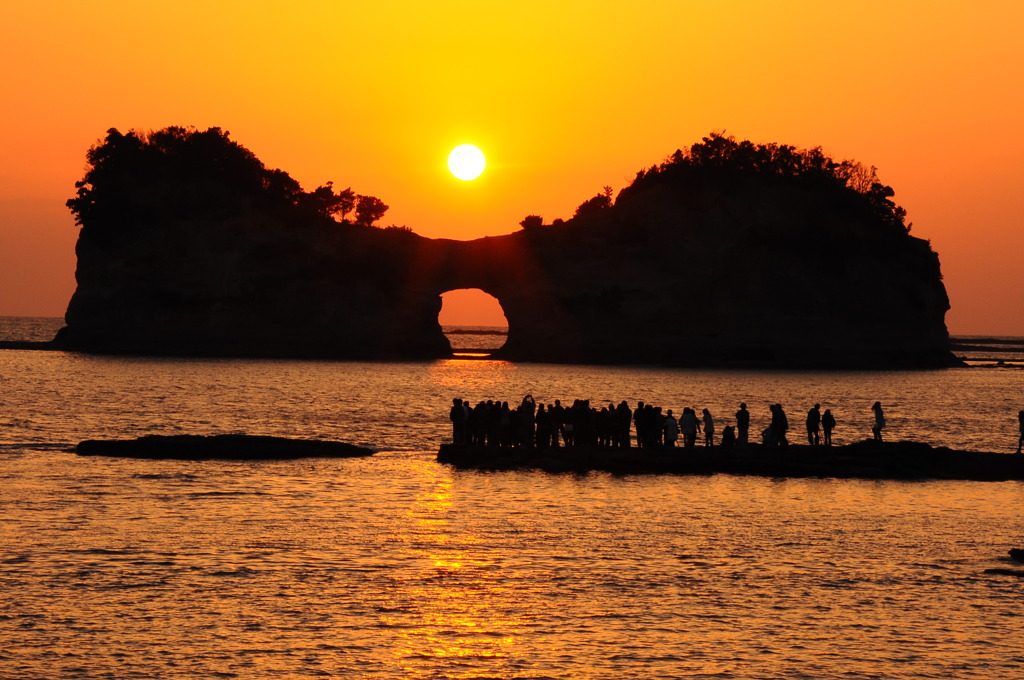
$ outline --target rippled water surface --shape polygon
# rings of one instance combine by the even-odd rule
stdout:
[[[263,361],[181,361],[93,357],[55,352],[0,351],[0,678],[160,677],[519,678],[1010,678],[1024,662],[1024,579],[985,573],[986,568],[1017,568],[1005,558],[1008,547],[1024,547],[1024,484],[1014,483],[787,480],[733,477],[630,477],[460,472],[433,462],[435,448],[446,437],[449,399],[574,399],[648,401],[670,408],[705,405],[722,417],[746,400],[757,423],[767,423],[767,404],[783,402],[794,420],[816,400],[838,415],[837,444],[866,436],[875,398],[886,404],[891,436],[982,450],[1012,450],[1024,372],[1006,369],[876,373],[778,373],[520,365],[475,361],[393,364]],[[82,439],[178,433],[234,432],[333,439],[373,445],[382,451],[368,459],[251,462],[140,461],[76,457],[72,447]]]

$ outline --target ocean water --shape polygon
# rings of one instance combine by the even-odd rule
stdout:
[[[887,406],[888,437],[1009,453],[1016,443],[1016,411],[1024,406],[1024,371],[1008,368],[899,372],[710,371],[545,365],[456,360],[412,363],[216,360],[186,361],[6,349],[0,356],[0,678],[313,678],[1011,678],[1024,661],[1023,579],[984,572],[1012,566],[1005,550],[1024,546],[1024,483],[908,482],[691,476],[554,475],[536,472],[465,473],[434,462],[436,447],[447,438],[450,398],[518,400],[529,392],[538,400],[647,401],[669,408],[708,407],[722,420],[743,400],[751,406],[754,427],[768,423],[768,403],[782,402],[795,425],[815,400],[837,413],[837,444],[867,437],[875,399]],[[223,431],[338,440],[377,447],[379,454],[365,459],[258,462],[141,461],[77,457],[72,450],[81,439]]]

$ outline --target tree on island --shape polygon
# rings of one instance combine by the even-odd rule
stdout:
[[[356,209],[356,225],[369,226],[381,218],[388,207],[376,197],[356,195],[350,187],[336,192],[331,181],[307,193],[285,171],[267,168],[251,151],[231,140],[228,133],[215,126],[206,130],[174,126],[151,132],[108,130],[105,139],[87,151],[88,166],[84,178],[75,184],[76,196],[66,202],[77,223],[87,233],[101,240],[131,238],[136,231],[166,228],[188,220],[222,221],[232,216],[257,213],[271,215],[295,225],[329,221],[347,224],[349,213]]]
[[[332,182],[328,181],[327,183],[310,192],[305,193],[298,197],[297,202],[300,208],[312,215],[324,217],[337,217],[342,222],[347,222],[347,215],[355,208],[358,197],[349,187],[335,193]]]
[[[852,209],[858,209],[862,216],[906,232],[911,228],[904,221],[907,212],[892,200],[894,189],[880,182],[874,165],[868,168],[853,160],[836,161],[819,147],[803,149],[783,144],[755,144],[748,140],[739,141],[722,133],[711,133],[700,142],[674,152],[663,163],[638,172],[632,184],[620,193],[620,199],[631,192],[637,193],[645,188],[668,182],[704,181],[708,179],[737,179],[744,176],[786,178],[814,185],[819,190],[847,200]]]
[[[606,185],[598,194],[580,204],[575,210],[574,217],[584,217],[596,214],[602,210],[611,207],[613,190],[611,186]]]
[[[376,197],[360,195],[357,201],[355,224],[362,226],[371,226],[385,214],[389,207]]]
[[[518,224],[525,230],[530,230],[539,228],[543,226],[543,218],[538,215],[528,215]]]

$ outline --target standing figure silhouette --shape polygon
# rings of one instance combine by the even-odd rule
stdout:
[[[830,409],[826,409],[822,416],[821,423],[824,435],[824,446],[832,446],[832,431],[836,425],[836,420]]]
[[[748,442],[748,434],[750,419],[750,414],[746,407],[746,403],[740,403],[739,408],[735,415],[736,420],[737,440],[737,445],[744,448]]]
[[[881,430],[885,428],[886,424],[881,404],[877,400],[871,407],[874,412],[874,423],[872,427],[872,431],[874,440],[880,442],[882,441]]]
[[[1024,410],[1020,410],[1018,414],[1019,426],[1019,436],[1017,448],[1016,454],[1022,454],[1022,445],[1024,445]]]
[[[820,404],[816,404],[807,412],[806,424],[808,443],[812,446],[816,446],[820,444],[820,440],[819,429],[821,422]]]

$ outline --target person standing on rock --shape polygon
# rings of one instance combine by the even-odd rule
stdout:
[[[691,448],[695,445],[696,435],[700,428],[699,422],[693,409],[685,406],[679,422],[679,426],[683,436],[684,448]]]
[[[874,413],[874,423],[872,427],[873,439],[878,442],[882,442],[881,430],[885,428],[886,424],[881,404],[877,400],[871,407]]]
[[[734,429],[734,427],[730,425],[726,425],[723,429],[721,440],[721,448],[731,448],[735,446],[736,440]]]
[[[616,409],[615,422],[615,446],[625,448],[630,448],[630,434],[632,422],[632,412],[627,402],[628,401],[622,400]]]
[[[1022,451],[1022,445],[1024,445],[1024,410],[1020,410],[1018,414],[1019,426],[1019,436],[1017,449],[1016,453],[1021,455]]]
[[[808,443],[812,446],[816,446],[820,444],[820,438],[819,431],[821,419],[820,408],[820,404],[816,404],[807,412],[806,424]]]
[[[748,435],[750,419],[750,414],[745,403],[740,403],[739,408],[735,415],[736,421],[737,438],[736,443],[738,447],[746,447],[748,442]]]
[[[521,416],[520,426],[516,434],[518,435],[520,443],[524,446],[531,447],[534,445],[535,433],[536,403],[532,395],[527,394],[523,399],[519,408],[520,418]]]
[[[452,407],[449,416],[452,423],[453,430],[452,435],[453,443],[458,445],[467,443],[466,440],[465,428],[468,414],[461,398],[454,398]]]
[[[713,417],[709,409],[704,408],[702,412],[703,427],[706,447],[710,447],[714,445],[714,434],[715,430]]]
[[[675,447],[679,432],[679,429],[677,421],[673,414],[672,409],[668,409],[667,414],[664,418],[663,424],[664,440],[664,445],[669,448]]]
[[[644,439],[643,424],[645,404],[643,401],[638,401],[637,406],[632,415],[636,431],[636,442],[638,448],[642,448],[645,444]]]
[[[769,409],[771,413],[771,421],[768,429],[770,437],[767,443],[772,446],[784,446],[788,445],[787,434],[789,428],[788,419],[781,405],[777,403],[770,405]]]
[[[826,409],[822,416],[821,423],[824,435],[824,445],[828,447],[832,446],[832,431],[836,425],[836,420],[830,409]]]
[[[549,411],[551,411],[551,422],[553,430],[551,439],[552,447],[558,448],[560,437],[565,445],[569,445],[565,438],[565,426],[566,412],[559,399],[555,399],[553,408],[549,404]]]

